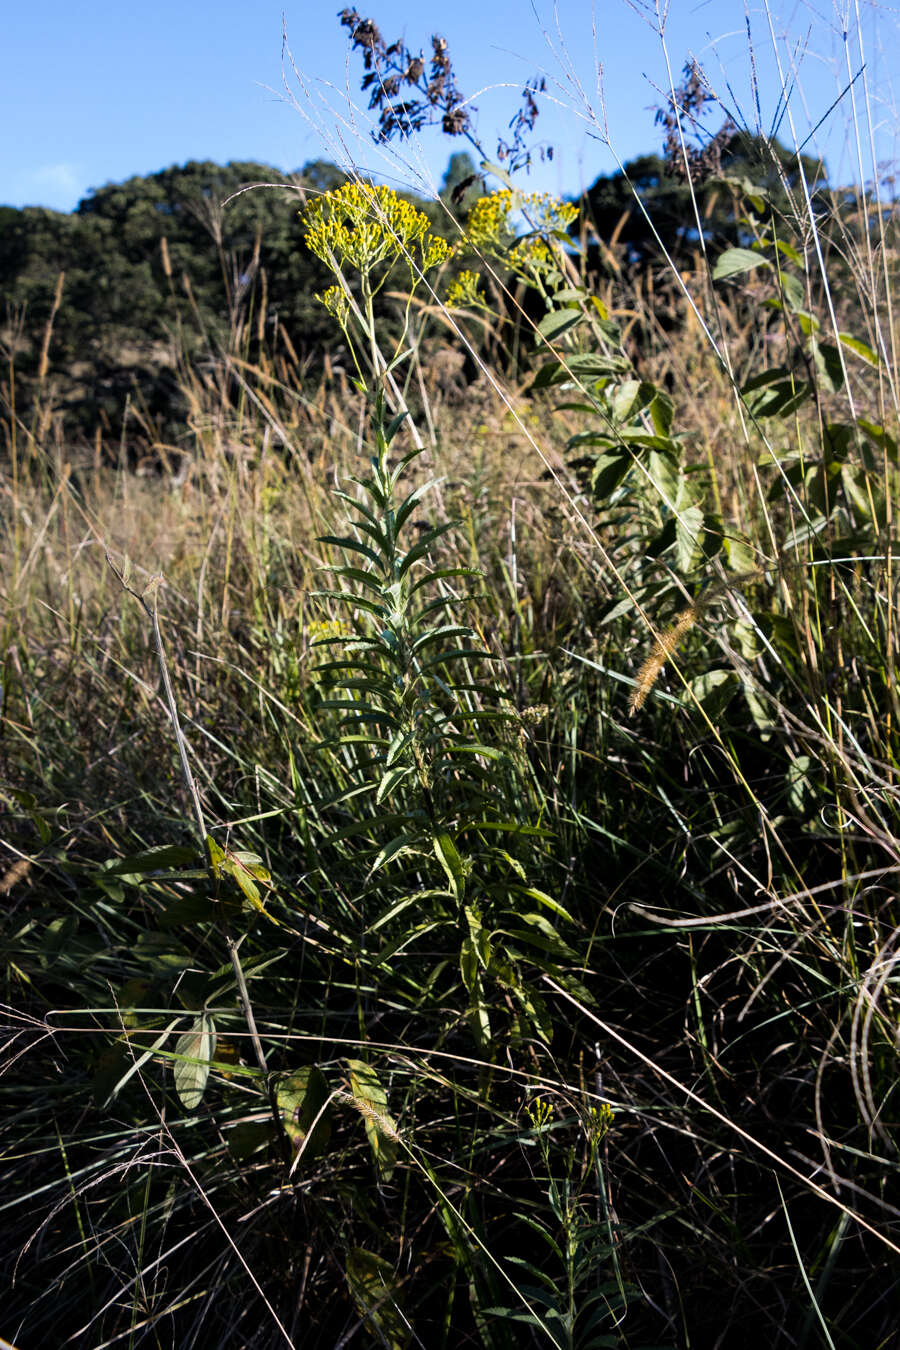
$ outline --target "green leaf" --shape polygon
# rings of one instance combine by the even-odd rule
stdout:
[[[303,1149],[304,1159],[311,1159],[325,1151],[330,1140],[332,1130],[331,1113],[327,1105],[330,1093],[326,1078],[317,1065],[310,1065],[297,1070],[279,1082],[276,1091],[276,1103],[282,1117],[284,1128],[296,1150]]]
[[[526,887],[524,894],[535,900],[568,922],[574,925],[575,921],[572,915],[557,901],[545,892],[533,887]]]
[[[872,367],[878,367],[881,363],[877,354],[866,344],[849,333],[842,332],[837,335],[842,345],[851,351]]]
[[[602,356],[594,353],[584,353],[568,356],[564,362],[557,359],[544,363],[537,372],[530,389],[539,390],[566,383],[574,379],[592,380],[607,375],[627,372],[630,368],[629,362],[623,358]]]
[[[399,533],[408,518],[423,496],[440,482],[440,479],[432,479],[415,489],[410,493],[397,511],[395,518],[395,536]]]
[[[618,422],[624,422],[638,415],[642,408],[649,400],[641,398],[641,392],[645,387],[643,383],[635,378],[623,382],[616,388],[612,398],[612,416]]]
[[[858,514],[864,519],[870,520],[878,529],[884,525],[887,517],[885,495],[874,476],[861,467],[853,468],[845,463],[842,467],[842,481],[844,489]]]
[[[464,866],[460,856],[449,833],[445,832],[435,832],[433,836],[434,853],[447,876],[451,892],[456,900],[461,904],[465,894],[466,878]]]
[[[355,538],[331,535],[319,536],[317,542],[331,545],[355,552],[369,559],[379,570],[383,570],[383,558],[373,550]]]
[[[578,325],[583,319],[582,310],[574,308],[564,308],[551,311],[545,315],[537,327],[537,339],[540,346],[540,338],[547,342],[552,342]]]
[[[764,371],[748,380],[741,389],[741,394],[748,408],[755,417],[788,416],[812,393],[811,384],[795,377],[785,367],[776,367]]]
[[[632,456],[627,453],[612,453],[598,457],[592,472],[590,483],[592,494],[598,502],[603,502],[619,486],[633,464]]]
[[[346,1259],[345,1273],[349,1289],[368,1330],[367,1341],[373,1345],[377,1343],[391,1350],[404,1350],[409,1343],[412,1333],[411,1325],[401,1308],[399,1283],[391,1265],[379,1255],[358,1247],[350,1250]]]
[[[420,851],[421,839],[420,834],[405,834],[396,837],[383,846],[372,865],[370,871],[372,875],[389,861],[406,853],[414,851]]]
[[[216,1033],[214,1021],[210,1014],[204,1011],[195,1020],[189,1032],[179,1037],[175,1047],[175,1053],[183,1058],[174,1064],[174,1078],[176,1091],[184,1107],[190,1111],[196,1110],[202,1101],[210,1070],[210,1061],[214,1058],[216,1043]]]
[[[474,906],[466,905],[464,912],[474,953],[481,968],[486,970],[491,961],[491,947],[490,936],[482,921],[480,914]]]
[[[662,390],[656,389],[649,406],[650,415],[655,430],[659,436],[668,436],[671,431],[674,414],[674,403],[670,396]]]
[[[688,689],[710,719],[714,720],[721,715],[736,691],[739,682],[736,674],[733,670],[714,669],[688,682]]]
[[[196,865],[199,860],[199,856],[195,848],[175,845],[163,845],[111,861],[104,866],[105,875],[143,875],[149,872],[169,869],[191,864]]]
[[[406,778],[415,772],[415,767],[411,765],[401,765],[391,769],[382,776],[376,794],[376,804],[380,804]]]
[[[857,419],[857,424],[867,437],[885,453],[887,457],[892,463],[897,464],[898,460],[898,448],[896,439],[892,436],[880,425],[861,417]]]
[[[500,166],[493,162],[486,159],[479,162],[479,166],[482,171],[495,177],[507,188],[511,191],[516,192],[516,187],[509,173]]]
[[[704,514],[700,506],[691,506],[680,512],[676,527],[676,556],[679,569],[685,572],[689,571],[699,547],[699,540],[704,524]]]
[[[718,280],[742,274],[762,266],[771,267],[769,260],[762,254],[748,249],[740,248],[730,248],[721,254],[717,260],[713,270],[713,280]]]
[[[652,450],[646,459],[646,469],[651,482],[667,506],[672,509],[679,498],[680,467],[676,459],[669,453]]]
[[[724,538],[724,547],[729,566],[734,571],[738,573],[744,573],[752,571],[757,566],[757,558],[748,541],[742,536],[727,533]]]
[[[273,1123],[271,1119],[263,1121],[241,1121],[225,1131],[225,1138],[232,1156],[239,1162],[248,1162],[261,1149],[269,1147],[274,1140],[275,1131]]]
[[[844,382],[844,371],[839,350],[835,345],[827,343],[819,343],[813,340],[812,346],[814,362],[827,391],[834,394],[840,390]]]
[[[159,917],[158,923],[161,929],[169,929],[181,926],[192,926],[198,923],[214,921],[223,914],[223,901],[216,902],[208,895],[195,892],[179,896],[169,904]],[[231,908],[233,913],[239,913],[241,907],[235,902]]]
[[[454,526],[451,520],[427,532],[419,542],[406,553],[399,568],[399,575],[404,576],[412,566],[424,557],[429,551],[433,543]]]
[[[366,1133],[382,1180],[388,1182],[393,1173],[396,1162],[398,1143],[396,1124],[387,1112],[387,1097],[374,1068],[363,1061],[347,1059],[351,1093],[365,1122]]]
[[[785,300],[791,311],[796,312],[803,308],[806,297],[805,288],[799,278],[790,273],[781,273],[780,281]]]
[[[408,411],[404,410],[397,414],[385,425],[383,433],[386,445],[390,445],[400,427],[408,415]]]

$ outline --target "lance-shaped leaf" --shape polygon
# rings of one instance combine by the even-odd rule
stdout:
[[[201,1103],[210,1072],[210,1063],[215,1053],[216,1041],[216,1031],[213,1019],[205,1010],[196,1019],[188,1032],[179,1037],[175,1049],[176,1054],[182,1057],[174,1064],[174,1076],[176,1092],[185,1108],[190,1111],[196,1110]]]

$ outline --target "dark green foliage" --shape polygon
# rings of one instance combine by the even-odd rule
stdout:
[[[678,162],[658,154],[643,155],[626,163],[622,171],[599,177],[584,195],[584,216],[601,241],[615,239],[625,247],[627,261],[640,267],[662,259],[662,248],[677,262],[686,260],[699,245],[698,213],[704,236],[714,252],[747,239],[747,230],[741,223],[740,184],[754,185],[780,214],[791,209],[790,194],[802,210],[804,201],[800,178],[801,169],[812,195],[820,192],[824,185],[824,165],[810,156],[795,156],[777,141],[767,141],[734,130],[723,145],[716,175],[690,185],[678,171]]]
[[[177,363],[241,346],[243,356],[256,357],[260,323],[265,343],[278,347],[278,326],[283,327],[301,360],[320,359],[335,343],[334,332],[313,296],[324,284],[323,268],[303,247],[298,213],[303,204],[304,171],[292,179],[265,165],[235,162],[225,166],[195,162],[93,191],[71,216],[36,208],[4,209],[0,224],[0,285],[10,306],[22,315],[24,350],[16,354],[26,397],[34,377],[59,275],[65,273],[60,306],[54,317],[50,354],[56,404],[66,411],[69,432],[91,435],[98,424],[115,436],[128,393],[145,421],[155,426],[158,439],[175,440],[186,410],[178,390]],[[309,187],[321,190],[343,176],[331,165],[309,165]],[[240,192],[253,183],[267,186]]]

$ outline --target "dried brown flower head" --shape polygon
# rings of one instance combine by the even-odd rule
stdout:
[[[667,170],[672,177],[697,184],[722,173],[723,154],[738,131],[730,116],[712,137],[701,124],[700,118],[708,104],[716,101],[702,69],[694,59],[684,66],[682,84],[675,89],[667,107],[657,108],[655,121],[665,129],[664,154]],[[687,139],[692,136],[696,144]]]
[[[348,29],[351,48],[362,52],[364,72],[360,88],[369,93],[369,108],[380,114],[375,139],[384,143],[396,136],[406,137],[427,126],[437,125],[450,137],[464,136],[479,152],[483,159],[487,156],[476,135],[472,118],[475,109],[465,100],[457,85],[447,40],[438,33],[431,36],[431,56],[427,63],[422,50],[415,55],[401,39],[387,45],[376,23],[371,19],[361,17],[357,9],[348,7],[339,12],[340,24]],[[545,80],[536,78],[527,82],[523,91],[521,107],[510,123],[513,134],[511,142],[499,140],[496,157],[514,170],[528,166],[533,154],[526,144],[540,111],[535,95],[545,90]],[[541,158],[553,158],[552,146],[537,147]]]

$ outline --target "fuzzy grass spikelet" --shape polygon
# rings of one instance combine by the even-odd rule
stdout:
[[[636,683],[629,701],[629,713],[632,717],[643,707],[665,664],[674,653],[680,641],[696,623],[698,616],[698,606],[690,605],[679,613],[674,624],[659,637],[639,670]]]

